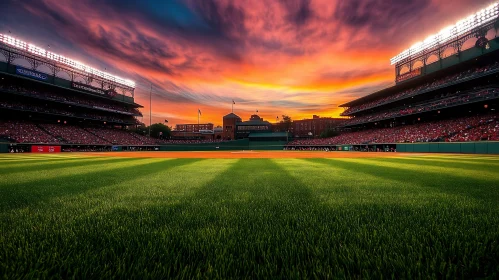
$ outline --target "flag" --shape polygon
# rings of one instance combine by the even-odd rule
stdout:
[[[200,109],[198,109],[198,114],[201,115],[202,115]]]
[[[234,100],[231,101],[233,102],[231,103],[236,104]]]

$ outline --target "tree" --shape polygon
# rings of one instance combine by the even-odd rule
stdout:
[[[151,137],[156,138],[164,139],[169,138],[171,134],[171,130],[170,127],[169,127],[164,124],[160,123],[155,123],[157,124],[153,124],[150,126],[151,132]],[[149,127],[147,127],[146,131],[147,131],[148,134]]]
[[[288,131],[291,129],[292,121],[291,117],[290,117],[287,115],[282,115],[281,123],[283,124],[282,126],[283,130],[287,132]]]
[[[147,135],[148,129],[146,126],[138,126],[135,128],[130,128],[129,130],[132,132],[142,135]]]

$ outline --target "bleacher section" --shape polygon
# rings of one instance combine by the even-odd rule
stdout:
[[[490,115],[469,117],[452,119],[440,121],[423,123],[390,128],[371,129],[355,132],[344,133],[336,137],[320,139],[309,139],[295,140],[289,143],[288,147],[324,146],[333,145],[341,145],[345,144],[349,145],[372,144],[406,143],[427,142],[444,142],[467,141],[499,141],[499,114],[492,114]]]

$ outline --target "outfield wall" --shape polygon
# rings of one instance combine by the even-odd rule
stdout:
[[[192,144],[173,144],[159,146],[161,151],[206,151],[229,150],[249,150],[249,139],[242,139],[240,140],[231,141],[223,142],[206,143]]]
[[[193,144],[189,145],[185,144],[153,146],[120,146],[98,145],[59,145],[60,150],[50,149],[53,145],[43,144],[28,144],[0,143],[0,153],[8,153],[11,146],[15,148],[23,148],[24,152],[31,152],[35,146],[38,150],[43,147],[41,152],[58,152],[65,149],[75,147],[85,147],[101,149],[104,151],[168,151],[216,151],[220,150],[224,151],[233,150],[283,150],[286,146],[286,142],[280,141],[250,141],[246,139],[226,142]],[[396,148],[396,152],[419,153],[454,153],[477,154],[499,154],[499,142],[478,142],[446,143],[414,143],[351,145],[322,145],[300,146],[294,145],[287,148],[295,147],[314,148],[318,150],[326,148],[337,151],[361,151],[367,148],[371,151],[390,151],[391,148]],[[46,147],[49,151],[42,151]]]
[[[21,149],[25,152],[64,152],[70,149],[77,149],[83,151],[87,150],[106,151],[112,152],[113,151],[194,151],[245,150],[283,150],[286,144],[286,141],[251,141],[248,139],[242,139],[233,141],[209,143],[187,144],[150,145],[146,146],[126,145],[91,145],[61,144],[57,145],[57,149],[51,148],[56,146],[48,144],[20,143],[0,143],[0,153],[9,152],[11,148],[17,149]]]
[[[397,152],[404,152],[427,153],[455,153],[478,154],[499,154],[499,142],[464,142],[462,143],[406,143],[396,144],[396,148]]]
[[[0,153],[5,153],[9,152],[9,144],[0,144]]]

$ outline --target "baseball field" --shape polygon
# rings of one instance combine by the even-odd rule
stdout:
[[[199,278],[293,279],[298,278],[482,278],[497,279],[499,275],[499,157],[468,155],[297,152],[133,153],[115,153],[61,154],[57,155],[11,154],[0,155],[0,278],[11,279],[52,278],[136,278],[140,279]]]

